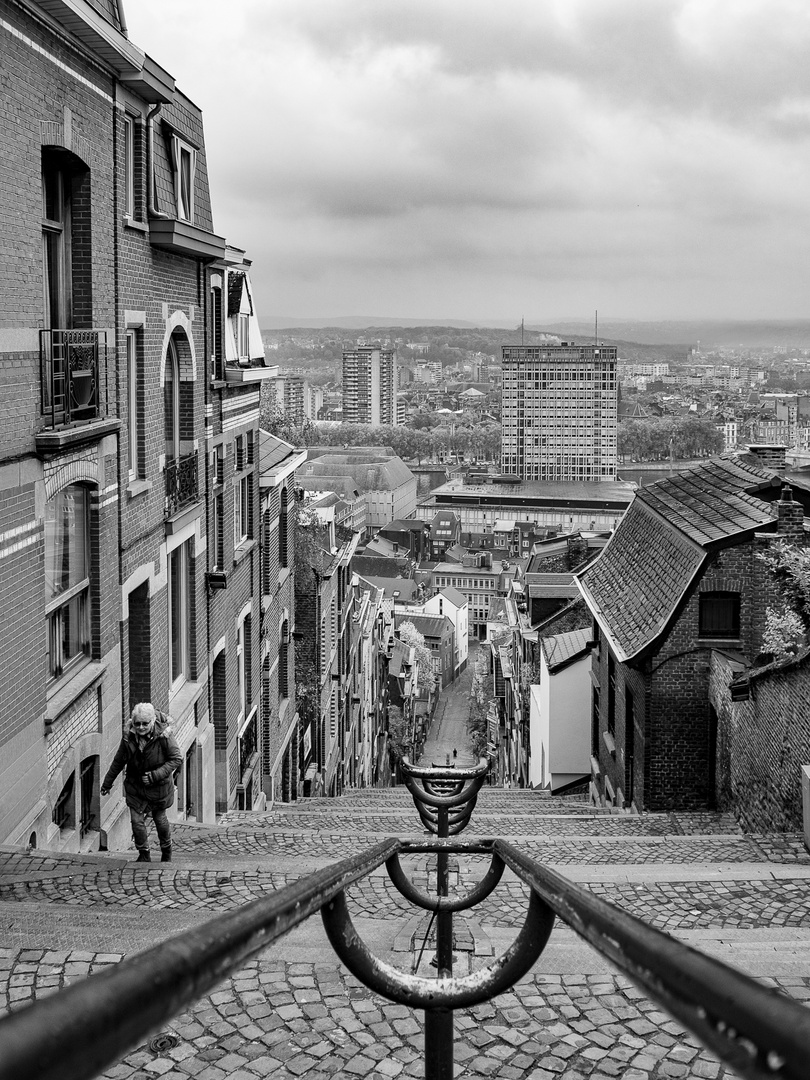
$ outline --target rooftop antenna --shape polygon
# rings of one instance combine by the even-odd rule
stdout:
[[[525,344],[524,343],[524,319],[522,316],[521,325],[521,345]]]
[[[597,345],[598,343],[598,310],[595,310],[595,323],[594,340],[594,344]]]

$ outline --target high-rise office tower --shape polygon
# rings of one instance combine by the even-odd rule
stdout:
[[[564,342],[559,345],[511,345],[502,347],[502,470],[528,480],[571,481],[596,481],[615,480],[617,459],[617,348],[603,345],[580,345]]]
[[[343,351],[343,423],[360,423],[374,426],[398,424],[397,401],[398,380],[394,349],[372,346],[359,346]]]

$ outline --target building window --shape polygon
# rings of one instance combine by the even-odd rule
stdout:
[[[241,477],[235,482],[234,489],[234,542],[235,548],[250,539],[250,508],[251,504],[250,493],[252,473]]]
[[[42,189],[43,213],[43,251],[45,318],[45,328],[64,328],[72,325],[71,248],[70,180],[54,155],[43,156]]]
[[[237,644],[236,648],[238,681],[239,707],[240,721],[250,713],[252,696],[251,687],[251,625],[252,621],[249,614],[237,622]]]
[[[238,356],[241,362],[247,362],[250,358],[249,331],[249,314],[239,314],[237,320],[237,342]]]
[[[99,808],[98,789],[99,756],[92,756],[82,761],[80,767],[80,810],[81,814],[80,827],[81,836],[85,836],[89,831],[97,831],[99,826],[98,815]]]
[[[174,688],[189,677],[190,667],[190,558],[189,541],[170,551],[168,559],[169,579],[169,634],[170,688]]]
[[[142,450],[142,418],[140,408],[141,382],[139,348],[139,333],[135,330],[126,330],[126,363],[129,436],[128,447],[129,479],[133,480],[143,475]]]
[[[222,286],[213,284],[210,290],[210,377],[212,381],[223,380],[223,299]]]
[[[74,484],[65,488],[47,502],[45,514],[45,558],[46,612],[48,627],[49,677],[58,679],[67,669],[90,652],[89,616],[89,491],[80,485]]]
[[[738,639],[740,635],[740,594],[733,592],[706,592],[699,595],[699,637],[704,638]]]
[[[616,692],[616,669],[614,657],[609,652],[608,659],[608,705],[607,728],[608,732],[611,736],[615,735]]]
[[[284,699],[289,698],[289,640],[290,638],[288,621],[285,619],[282,624],[280,632],[279,657],[278,660],[278,680],[279,698]]]
[[[75,780],[75,772],[71,772],[54,805],[52,817],[53,822],[63,831],[75,828],[75,800],[74,796]]]
[[[192,223],[194,210],[194,184],[196,165],[196,150],[188,144],[175,136],[172,142],[174,165],[174,181],[177,218]]]
[[[125,115],[123,123],[124,163],[124,212],[127,217],[135,218],[135,122],[133,118]]]
[[[279,535],[279,566],[282,568],[288,568],[289,564],[288,557],[288,549],[289,539],[288,535],[289,525],[288,502],[288,490],[286,486],[281,488],[280,498]]]

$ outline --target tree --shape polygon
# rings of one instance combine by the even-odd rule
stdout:
[[[396,770],[402,760],[411,750],[406,723],[401,709],[397,706],[389,706],[387,718],[388,748],[389,758],[392,770]]]
[[[433,668],[431,651],[425,642],[424,637],[409,619],[400,624],[397,633],[401,641],[414,648],[414,653],[418,668],[418,688],[428,695],[433,692],[436,686],[436,678]]]

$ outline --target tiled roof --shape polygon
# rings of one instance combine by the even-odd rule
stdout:
[[[769,506],[746,492],[770,485],[774,474],[735,459],[715,459],[694,469],[665,479],[641,489],[637,497],[666,518],[675,527],[700,544],[706,544],[751,528],[759,527],[773,520],[774,516]]]
[[[411,622],[425,638],[436,638],[441,639],[448,631],[452,629],[452,625],[446,617],[442,616],[403,613],[395,615],[395,623],[397,630],[406,622]]]
[[[777,518],[774,509],[748,492],[770,488],[777,475],[733,459],[719,458],[640,490],[599,557],[576,577],[587,604],[610,641],[620,662],[638,655],[664,632],[715,543],[768,526]]]
[[[558,670],[571,661],[586,653],[588,646],[592,639],[592,634],[590,628],[585,628],[542,639],[542,648],[550,671]]]
[[[279,464],[295,452],[295,448],[290,444],[265,431],[260,429],[259,436],[259,471],[264,472]]]
[[[394,599],[394,592],[398,594],[396,599],[405,602],[412,600],[416,595],[418,591],[417,583],[410,579],[399,577],[383,577],[365,573],[362,578],[378,589],[382,589],[387,599]]]
[[[365,577],[380,578],[399,578],[402,574],[404,560],[377,555],[353,555],[351,562],[352,570]]]

